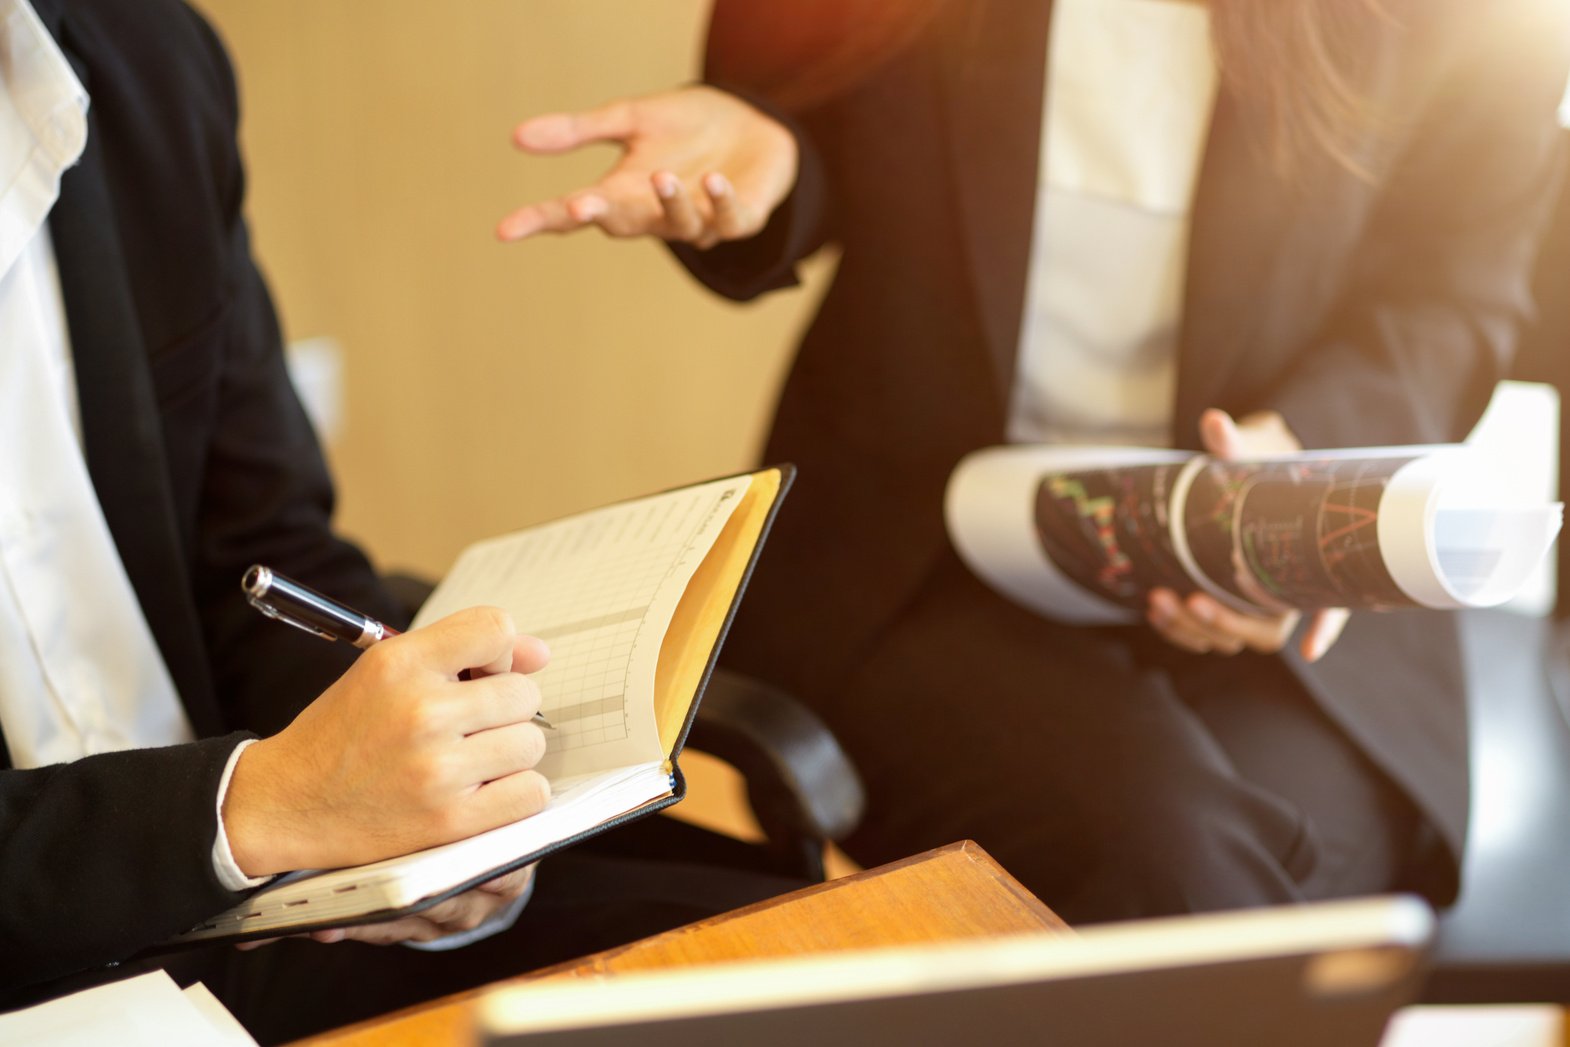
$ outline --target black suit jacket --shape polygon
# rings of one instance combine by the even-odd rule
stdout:
[[[851,90],[793,118],[803,152],[797,189],[756,239],[679,256],[709,287],[740,300],[795,282],[794,264],[829,240],[844,248],[838,272],[782,392],[766,457],[800,465],[792,512],[780,521],[727,651],[734,662],[853,716],[854,698],[836,687],[945,554],[941,501],[949,471],[966,452],[1002,441],[1021,318],[1036,192],[1049,3],[972,0],[951,4],[927,33]],[[1326,157],[1309,158],[1293,182],[1275,177],[1264,158],[1265,127],[1226,89],[1217,102],[1194,207],[1172,441],[1195,447],[1198,415],[1212,405],[1234,413],[1278,409],[1309,448],[1447,441],[1464,437],[1503,371],[1519,321],[1530,311],[1530,265],[1557,171],[1554,111],[1565,87],[1570,32],[1564,6],[1548,0],[1412,0],[1394,6],[1400,22],[1351,62],[1374,119],[1356,150],[1366,178]],[[1358,615],[1327,658],[1311,667],[1286,654],[1320,703],[1420,804],[1446,844],[1428,893],[1441,900],[1452,895],[1467,811],[1467,752],[1461,676],[1453,624],[1445,615]]]
[[[246,565],[262,561],[396,621],[399,614],[358,552],[331,534],[332,489],[316,441],[285,375],[274,311],[250,255],[241,209],[244,181],[236,145],[237,102],[230,67],[212,30],[178,0],[34,0],[40,12],[92,97],[87,154],[65,177],[50,223],[67,313],[90,473],[118,549],[195,730],[205,740],[169,748],[104,755],[37,770],[0,770],[0,1004],[19,1002],[41,990],[22,988],[68,972],[117,961],[236,902],[212,872],[216,789],[223,766],[240,738],[281,728],[344,669],[351,652],[268,622],[246,605],[237,584]]]

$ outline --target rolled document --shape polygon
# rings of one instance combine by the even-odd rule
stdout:
[[[1480,454],[1462,445],[1324,450],[1233,463],[1192,453],[1122,447],[997,446],[968,455],[950,476],[945,511],[950,538],[969,568],[1000,593],[1047,617],[1076,624],[1111,624],[1141,619],[1149,590],[1165,586],[1183,595],[1201,591],[1242,612],[1265,613],[1323,608],[1484,607],[1506,602],[1526,584],[1561,529],[1562,505],[1520,499],[1505,488]]]

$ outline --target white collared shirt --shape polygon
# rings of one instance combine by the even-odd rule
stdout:
[[[88,95],[27,0],[0,0],[0,725],[14,767],[28,768],[68,762],[93,754],[191,741],[193,731],[115,547],[86,467],[64,307],[47,222],[64,171],[78,161],[86,144]],[[220,821],[214,852],[215,869],[226,886],[236,890],[265,881],[247,879],[233,861]],[[219,805],[240,750],[237,746],[214,802]]]
[[[0,317],[0,719],[13,764],[20,768],[72,761],[90,754],[187,741],[193,734],[111,538],[85,465],[63,306],[46,223],[63,172],[78,160],[86,143],[88,96],[27,0],[0,0]]]
[[[1157,446],[1169,444],[1191,208],[1219,82],[1206,6],[1172,0],[1056,0],[1053,16],[1036,215],[1008,437],[1015,442],[1094,443]]]

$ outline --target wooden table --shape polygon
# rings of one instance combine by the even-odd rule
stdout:
[[[626,972],[917,943],[943,942],[1036,931],[1051,934],[1069,933],[1065,924],[973,843],[961,842],[879,868],[806,889],[585,958],[496,984],[611,976]],[[465,992],[301,1042],[318,1046],[468,1045],[475,1042],[474,1007],[482,989]]]

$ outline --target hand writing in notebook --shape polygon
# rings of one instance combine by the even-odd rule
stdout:
[[[539,689],[527,675],[544,667],[549,654],[541,641],[518,634],[509,616],[493,608],[473,608],[375,646],[279,734],[256,743],[239,757],[223,806],[224,826],[237,864],[247,875],[260,876],[303,868],[328,868],[365,863],[470,836],[539,812],[549,798],[549,785],[533,768],[545,750],[544,734],[530,720],[539,709]],[[479,666],[474,679],[458,680],[459,672]]]
[[[550,665],[536,676],[551,722],[548,751],[530,769],[551,781],[551,803],[537,813],[477,834],[371,863],[337,867],[270,884],[179,936],[189,942],[305,934],[329,941],[360,919],[415,915],[358,935],[431,936],[433,918],[446,927],[472,918],[477,908],[502,916],[477,930],[499,929],[519,907],[510,896],[502,909],[495,896],[527,889],[504,876],[579,840],[678,801],[684,787],[675,763],[718,644],[789,479],[790,471],[778,468],[711,481],[594,509],[474,543],[465,550],[424,604],[410,633],[374,641],[362,660],[438,629],[476,605],[502,608],[552,646]],[[438,657],[433,672],[447,675],[460,664],[489,669],[490,652],[456,652]],[[372,631],[360,614],[342,638],[358,640]],[[535,711],[530,702],[512,713],[521,720]],[[259,598],[260,578],[252,578],[246,594]]]

